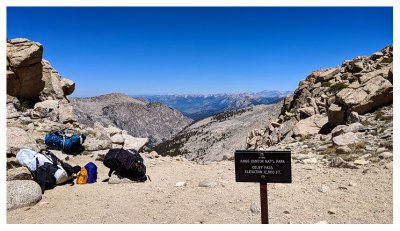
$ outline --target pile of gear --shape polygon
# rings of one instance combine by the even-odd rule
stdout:
[[[76,134],[76,131],[71,129],[64,129],[48,133],[45,138],[45,143],[48,149],[43,149],[38,152],[33,151],[29,149],[21,149],[16,156],[16,160],[19,164],[28,168],[31,173],[33,178],[40,186],[43,194],[45,190],[51,189],[58,185],[70,182],[72,185],[76,177],[76,184],[96,183],[97,179],[97,166],[91,162],[87,163],[84,167],[74,166],[62,161],[53,153],[49,149],[53,149],[60,150],[68,154],[78,154],[84,151],[83,144],[86,138],[85,134]],[[146,175],[146,168],[143,159],[137,151],[133,149],[128,150],[120,149],[110,149],[106,155],[103,164],[109,168],[109,178],[114,171],[120,176],[127,178],[133,181],[144,182],[149,178]],[[68,136],[65,131],[71,131],[74,135]]]

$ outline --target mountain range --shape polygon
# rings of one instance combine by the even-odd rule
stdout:
[[[205,94],[162,95],[134,95],[133,98],[143,98],[150,102],[159,101],[170,107],[180,111],[186,116],[194,120],[202,119],[208,116],[227,111],[235,110],[247,107],[264,104],[270,104],[278,101],[288,94],[292,94],[294,92],[290,91],[265,90],[260,92],[255,93],[251,92],[239,93]]]

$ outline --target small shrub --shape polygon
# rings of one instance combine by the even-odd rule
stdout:
[[[381,120],[383,118],[384,114],[381,110],[376,110],[374,113],[376,117],[377,120]]]
[[[298,112],[297,109],[293,108],[290,112],[290,113],[295,114],[299,113]]]
[[[320,154],[325,155],[336,154],[336,147],[334,146],[330,147],[329,147],[325,149],[320,151]]]
[[[28,109],[29,109],[30,102],[26,100],[24,100],[20,105],[18,109],[20,111],[24,112]]]
[[[391,150],[393,150],[393,144],[389,142],[388,142],[383,145],[386,149]]]
[[[373,123],[367,120],[363,121],[360,123],[365,126],[373,125]]]
[[[81,153],[83,155],[88,155],[93,154],[89,151],[86,150]]]
[[[300,138],[299,141],[303,142],[304,141],[308,139],[312,138],[313,135],[311,134],[307,134],[307,135]]]
[[[350,144],[347,146],[354,152],[364,152],[366,145],[366,143],[364,142],[360,142],[356,143]]]
[[[344,83],[340,82],[338,83],[337,83],[333,85],[332,85],[328,88],[328,92],[331,93],[335,93],[343,89],[348,87],[349,86]]]
[[[331,85],[331,83],[329,82],[323,82],[321,85],[321,87],[330,87]]]
[[[379,133],[375,130],[373,130],[370,134],[374,136],[377,136],[378,134]]]
[[[355,161],[357,158],[357,157],[349,155],[344,155],[340,156],[344,161],[351,162]]]
[[[385,58],[380,62],[383,63],[392,63],[393,61],[393,57],[387,57],[389,58]]]
[[[45,142],[43,139],[37,139],[35,140],[37,144],[43,144],[44,146]]]
[[[25,126],[31,123],[30,121],[22,121],[20,122],[22,125],[26,125]]]

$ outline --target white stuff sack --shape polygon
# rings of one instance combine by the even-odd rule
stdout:
[[[68,176],[67,172],[65,170],[62,166],[58,165],[58,169],[55,173],[54,176],[56,180],[56,184],[62,184],[66,182],[71,179],[72,179],[73,176]]]
[[[39,166],[41,166],[45,163],[47,162],[48,163],[53,164],[51,160],[49,160],[49,158],[42,154],[28,149],[21,149],[18,153],[16,157],[16,161],[23,166],[27,167],[31,172],[36,170],[36,158],[37,158],[39,162]],[[57,165],[58,169],[55,173],[54,176],[56,180],[56,184],[61,184],[66,182],[71,179],[72,179],[73,176],[68,176],[67,172],[65,170],[61,165]]]
[[[18,153],[16,157],[16,161],[21,165],[27,167],[31,172],[36,170],[36,158],[38,159],[39,165],[40,166],[47,162],[48,163],[52,164],[52,160],[51,162],[48,158],[41,154],[31,150],[27,149],[21,149]]]

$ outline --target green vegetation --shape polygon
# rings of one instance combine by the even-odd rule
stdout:
[[[373,123],[367,120],[363,121],[360,123],[365,126],[373,125]]]
[[[359,158],[356,156],[354,156],[345,154],[343,155],[339,155],[339,157],[340,157],[345,161],[349,162],[353,162],[357,159]]]
[[[379,133],[375,130],[373,130],[370,134],[374,136],[377,136],[378,134]]]
[[[35,140],[37,144],[40,144],[45,145],[45,141],[42,139],[37,139]]]
[[[383,145],[386,149],[391,150],[393,150],[393,143],[388,142]]]
[[[309,134],[307,134],[307,135],[300,138],[299,141],[303,142],[304,141],[313,137],[313,135]]]
[[[25,126],[31,123],[30,121],[22,121],[20,122],[22,125],[26,125]]]
[[[293,108],[290,112],[290,113],[295,114],[299,113],[298,112],[296,108]]]
[[[331,85],[331,83],[329,82],[323,82],[321,85],[321,87],[330,87]]]
[[[103,162],[104,161],[105,155],[98,155],[96,159],[96,161],[100,161]]]
[[[22,101],[22,102],[19,107],[18,110],[19,111],[25,112],[26,110],[30,108],[30,102],[26,100]]]
[[[384,113],[379,109],[374,112],[374,113],[376,117],[377,120],[382,120],[382,119],[384,115]]]
[[[393,61],[393,57],[387,57],[389,58],[385,58],[380,62],[383,63],[392,63]]]
[[[334,146],[330,147],[329,147],[325,149],[320,151],[320,154],[325,155],[337,154],[336,153],[336,147]]]
[[[363,142],[354,143],[352,144],[348,144],[348,146],[353,152],[358,153],[363,153],[365,150],[366,144],[363,140]]]
[[[230,161],[234,161],[235,157],[234,159],[234,156],[230,156],[230,158],[229,156],[227,160]]]
[[[242,108],[244,109],[229,111],[223,112],[216,114],[211,117],[211,121],[216,121],[221,122],[226,120],[237,115],[239,115],[245,112],[253,110],[253,108]]]
[[[81,155],[88,155],[93,154],[89,151],[86,150],[82,152]]]
[[[328,88],[328,92],[331,93],[336,93],[341,90],[348,87],[349,86],[344,83],[340,82],[338,83],[337,83],[333,85],[332,85]]]

